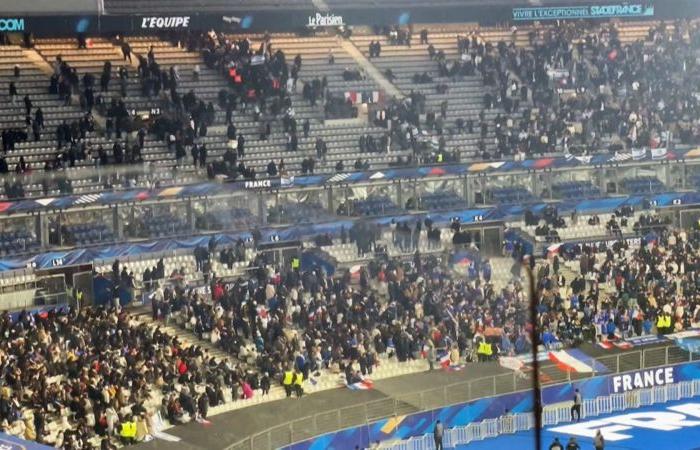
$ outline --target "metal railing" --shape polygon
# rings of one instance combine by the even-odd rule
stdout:
[[[627,410],[655,404],[692,398],[700,394],[700,380],[694,380],[659,386],[583,400],[581,419],[590,418],[614,412]],[[446,449],[485,439],[534,429],[535,423],[533,412],[526,412],[503,416],[445,430],[443,437],[443,444]],[[380,445],[377,450],[434,450],[434,436],[430,433],[400,441],[388,442]],[[548,426],[571,422],[571,407],[567,405],[558,405],[543,408],[543,426]]]
[[[431,410],[482,398],[502,395],[531,389],[532,383],[531,376],[515,372],[474,379],[430,389],[321,412],[281,424],[243,439],[226,447],[225,450],[249,450],[276,449],[334,431],[370,424],[382,419]],[[564,372],[553,366],[541,367],[541,382],[545,385],[550,385],[574,382],[606,374],[637,370],[700,360],[700,356],[692,354],[673,346],[665,346],[646,349],[598,358],[591,358],[589,365],[597,370],[589,373],[576,373]],[[469,365],[463,370],[468,373]]]

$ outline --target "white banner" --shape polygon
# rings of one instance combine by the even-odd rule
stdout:
[[[656,148],[651,150],[652,158],[654,160],[658,160],[665,159],[668,153],[667,148],[663,147],[665,148]]]
[[[636,161],[644,159],[646,156],[646,149],[632,149],[632,159]]]

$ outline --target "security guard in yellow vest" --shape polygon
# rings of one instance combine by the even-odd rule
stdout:
[[[490,351],[490,345],[483,340],[481,340],[478,345],[477,350],[477,354],[479,362],[480,361],[486,361],[489,355]]]
[[[126,444],[131,444],[135,443],[135,441],[137,430],[136,423],[133,419],[129,418],[121,423],[120,433],[120,437],[122,441]]]
[[[291,268],[294,270],[299,270],[300,266],[300,259],[296,256],[292,258],[291,263]]]
[[[483,340],[479,344],[477,351],[478,357],[480,361],[487,361],[493,354],[493,348],[491,344]]]
[[[658,316],[656,325],[658,334],[666,334],[671,332],[671,317],[668,313],[663,313]]]
[[[442,153],[438,153],[437,156],[436,161],[437,159],[437,163],[442,163],[444,161],[444,157]]]
[[[294,372],[291,370],[286,370],[284,373],[283,380],[282,384],[283,384],[286,394],[287,398],[291,397],[294,378]]]
[[[294,374],[294,390],[298,399],[299,398],[303,395],[303,384],[304,378],[303,373],[295,369]]]

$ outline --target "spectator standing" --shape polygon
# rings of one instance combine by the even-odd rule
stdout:
[[[429,369],[432,370],[434,369],[434,364],[436,360],[436,351],[435,346],[432,340],[428,339],[427,345],[428,347],[426,357],[428,360],[429,365]]]
[[[129,43],[125,41],[123,41],[121,45],[121,49],[123,54],[124,61],[128,60],[131,64],[132,61],[131,56],[131,48]]]
[[[16,86],[14,82],[10,82],[8,90],[9,96],[12,104],[14,105],[18,92]]]

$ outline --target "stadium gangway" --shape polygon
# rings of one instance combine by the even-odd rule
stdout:
[[[589,399],[585,399],[582,406],[582,417],[589,418],[617,411],[622,411],[682,399],[692,398],[700,394],[700,379],[659,386]],[[534,429],[534,414],[530,412],[512,414],[445,430],[443,442],[445,448],[451,448],[503,434],[510,434]],[[431,433],[405,440],[382,443],[377,447],[381,450],[431,450],[435,449],[433,435]],[[548,426],[571,421],[571,403],[548,406],[543,409],[543,425]]]

